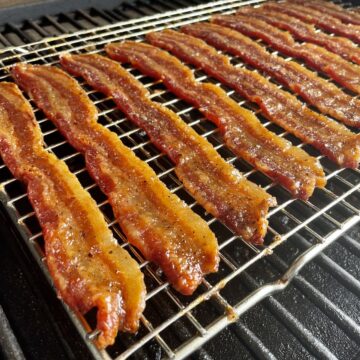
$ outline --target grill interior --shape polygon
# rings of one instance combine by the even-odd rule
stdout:
[[[142,318],[142,325],[137,335],[120,334],[115,345],[101,352],[92,345],[91,339],[97,335],[92,330],[94,326],[95,311],[83,317],[73,313],[64,305],[95,358],[143,358],[155,353],[167,357],[185,357],[249,308],[266,296],[283,288],[296,271],[360,219],[360,170],[340,169],[317,152],[263,117],[256,106],[244,100],[241,96],[200,71],[194,69],[197,80],[216,83],[241,105],[252,110],[268,128],[319,159],[326,173],[328,183],[325,189],[317,189],[309,201],[293,200],[285,190],[245,162],[237,158],[224,146],[215,126],[205,120],[199,112],[167,91],[163,85],[128,67],[129,71],[137,77],[150,90],[152,99],[165,105],[177,113],[200,134],[208,139],[225,159],[233,164],[251,180],[260,185],[277,198],[279,205],[269,212],[269,227],[264,247],[256,247],[237,238],[223,225],[204,211],[185,190],[175,175],[171,162],[152,145],[144,132],[135,127],[115,106],[112,100],[94,91],[80,81],[99,111],[99,122],[116,133],[122,141],[153,168],[164,183],[196,212],[205,219],[217,236],[221,251],[221,259],[219,273],[208,276],[192,297],[184,297],[171,289],[158,269],[144,260],[136,249],[128,244],[115,220],[107,200],[92,180],[84,167],[84,160],[65,140],[43,113],[32,104],[43,133],[47,148],[65,162],[97,202],[116,238],[138,261],[144,273],[148,292],[146,309]],[[88,30],[79,30],[76,18],[67,17],[67,23],[72,24],[76,32],[66,35],[58,35],[53,29],[58,28],[58,34],[65,31],[52,21],[52,38],[40,39],[47,29],[37,31],[21,29],[15,26],[5,29],[24,41],[34,41],[27,45],[7,47],[0,54],[0,81],[12,81],[7,72],[10,65],[20,61],[41,64],[57,64],[59,53],[67,51],[84,52],[101,52],[105,43],[125,39],[142,40],[145,33],[169,27],[174,27],[206,19],[214,12],[230,13],[241,5],[261,3],[261,1],[225,0],[99,27],[93,27],[96,17],[85,20],[92,24]],[[14,179],[2,162],[0,168],[1,200],[37,261],[51,282],[44,261],[43,242],[41,230],[22,185]],[[259,271],[257,264],[263,257],[273,254],[269,259],[276,259],[276,255],[285,241],[299,242],[299,234],[305,243],[301,252],[289,250],[288,259],[294,260],[301,256],[299,261],[280,266],[277,274],[267,273],[266,268]],[[0,40],[5,47],[12,44],[3,35]],[[246,66],[233,56],[232,63],[237,66]],[[287,269],[286,275],[280,282],[270,283],[282,277]]]

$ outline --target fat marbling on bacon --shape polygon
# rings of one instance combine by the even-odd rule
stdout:
[[[243,158],[256,168],[278,181],[295,194],[303,191],[305,196],[307,190],[299,190],[296,186],[309,186],[306,182],[309,178],[299,178],[294,167],[287,166],[289,163],[300,162],[308,158],[307,154],[300,150],[291,146],[289,142],[277,136],[265,128],[253,113],[241,107],[217,86],[207,83],[197,82],[189,68],[182,64],[178,59],[164,51],[153,46],[143,43],[126,42],[115,44],[109,44],[106,48],[107,53],[115,59],[126,62],[131,62],[133,66],[150,76],[162,80],[168,88],[181,98],[189,102],[200,110],[206,117],[217,125],[223,135],[226,145],[237,155]],[[315,178],[310,179],[310,186],[315,186]]]
[[[220,220],[236,233],[242,235],[244,239],[257,243],[261,242],[265,234],[267,226],[265,215],[269,206],[269,198],[268,194],[246,179],[232,166],[224,161],[208,141],[199,135],[178,116],[173,112],[158,103],[149,100],[149,92],[142,84],[118,63],[102,56],[93,54],[85,55],[69,55],[62,55],[61,62],[62,66],[72,74],[85,78],[86,82],[96,89],[112,97],[120,109],[136,124],[145,130],[156,146],[170,157],[175,165],[175,171],[185,187],[206,210]],[[260,196],[253,197],[254,192]]]
[[[360,44],[360,26],[352,24],[344,24],[338,19],[323,12],[301,5],[295,3],[287,2],[278,3],[276,2],[270,2],[265,4],[264,3],[264,8],[276,11],[290,15],[300,19],[308,23],[316,25],[319,28],[331,33],[342,36],[346,37]]]
[[[263,47],[254,41],[235,30],[239,27],[239,23],[236,18],[222,15],[212,16],[212,24],[204,23],[194,24],[193,29],[198,29],[204,40],[212,45],[239,57],[246,62],[261,70],[274,78],[279,82],[301,96],[310,104],[317,107],[322,113],[327,114],[337,119],[350,126],[360,127],[360,100],[347,94],[338,87],[315,74],[315,73],[292,61],[287,61],[279,56],[269,52]]]
[[[205,274],[216,271],[218,264],[218,246],[216,238],[206,223],[176,196],[170,192],[158,178],[153,170],[120,141],[116,134],[97,123],[97,111],[85,92],[74,79],[57,67],[23,64],[13,66],[12,73],[18,84],[31,95],[37,105],[58,128],[72,146],[84,155],[88,171],[108,198],[118,222],[130,243],[137,247],[147,260],[153,261],[161,267],[170,283],[183,294],[191,294],[197,287]]]
[[[231,65],[229,58],[219,53],[213,48],[201,40],[185,34],[172,30],[166,30],[147,34],[147,40],[154,45],[161,47],[169,51],[184,61],[202,69],[208,74],[236,90],[251,101],[258,103],[265,110],[264,113],[270,119],[289,130],[298,128],[297,120],[292,121],[291,114],[292,109],[286,111],[290,103],[297,100],[289,94],[279,89],[264,78],[257,74],[246,69],[236,68]],[[291,173],[292,189],[293,195],[304,199],[309,198],[313,192],[315,186],[324,186],[326,182],[323,171],[317,159],[312,157],[302,150],[294,147],[290,149],[293,151],[294,161],[288,165],[289,172],[288,177]]]
[[[3,160],[15,177],[27,185],[27,194],[42,228],[45,242],[46,261],[59,296],[74,310],[84,313],[95,307],[97,308],[97,329],[101,331],[96,344],[101,348],[112,344],[119,330],[136,331],[139,324],[139,319],[145,305],[145,287],[143,276],[136,261],[123,249],[116,242],[95,202],[85,190],[63,162],[45,150],[41,132],[29,103],[23,96],[15,84],[2,82],[0,86],[0,153]]]
[[[309,109],[301,102],[288,92],[282,90],[259,74],[241,67],[232,66],[228,57],[217,52],[215,48],[208,45],[202,40],[195,37],[201,29],[200,25],[185,25],[181,30],[190,34],[194,32],[193,36],[169,30],[148,34],[147,37],[150,42],[166,49],[185,61],[199,67],[212,76],[237,91],[249,100],[258,104],[267,118],[279,125],[305,142],[312,145],[325,155],[341,166],[357,168],[360,158],[359,141],[356,136],[339,123]],[[303,177],[312,175],[317,178],[316,182],[317,186],[323,186],[325,182],[322,172],[312,158],[308,157],[309,174],[305,169],[298,175]],[[354,147],[359,149],[355,152],[353,151]],[[294,168],[300,165],[294,164]]]
[[[304,142],[312,145],[329,158],[341,166],[354,168],[358,167],[360,159],[360,141],[356,135],[351,132],[343,125],[311,110],[287,91],[282,90],[259,74],[241,67],[231,66],[230,59],[226,56],[218,53],[215,48],[208,45],[202,40],[195,37],[200,26],[183,26],[182,31],[195,34],[192,36],[171,30],[166,30],[154,33],[150,33],[146,36],[150,42],[171,52],[181,59],[202,69],[210,75],[237,91],[249,100],[259,105],[266,117],[296,136]],[[310,156],[308,160],[309,171],[304,171],[298,176],[316,176],[317,187],[324,185],[323,173]],[[359,150],[354,152],[354,148]]]
[[[251,8],[246,7],[239,10],[241,12],[246,12],[251,10],[251,14],[258,17],[264,21],[281,29],[288,31],[298,40],[313,43],[322,46],[328,50],[341,56],[345,59],[352,61],[355,63],[360,64],[360,48],[355,43],[348,39],[343,37],[331,35],[317,30],[314,25],[305,22],[297,18],[277,11],[273,11],[263,7],[255,8],[251,7]]]
[[[351,11],[351,9],[345,9],[341,6],[330,1],[324,1],[318,0],[314,1],[302,1],[296,0],[298,1],[291,0],[292,3],[296,3],[314,9],[330,16],[332,16],[340,20],[345,23],[355,24],[356,25],[360,25],[360,14]]]
[[[262,40],[274,49],[279,51],[284,54],[302,60],[311,67],[327,75],[340,85],[356,93],[360,94],[360,67],[350,62],[320,46],[314,44],[304,43],[297,43],[293,38],[291,34],[276,27],[263,20],[256,10],[251,7],[246,7],[238,12],[235,16],[231,16],[232,21],[239,21],[236,30],[249,37]]]

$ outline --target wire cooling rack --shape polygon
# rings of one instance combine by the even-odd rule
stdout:
[[[220,244],[221,259],[219,272],[208,276],[192,297],[181,296],[168,285],[158,268],[144,260],[139,252],[127,243],[113,215],[107,200],[87,173],[82,156],[71,147],[53,125],[32,102],[36,116],[42,130],[47,149],[66,162],[70,169],[94,198],[120,244],[129,251],[139,263],[144,273],[148,291],[146,309],[141,319],[141,328],[136,335],[119,334],[115,345],[99,352],[91,340],[97,335],[94,331],[94,313],[83,316],[74,313],[64,304],[65,308],[93,355],[97,359],[124,359],[129,357],[142,358],[154,344],[160,349],[161,356],[169,358],[184,358],[258,302],[267,296],[283,289],[301,268],[338,237],[360,220],[360,170],[340,169],[312,148],[304,144],[264,118],[256,106],[246,101],[233,91],[198,70],[193,69],[198,81],[209,81],[220,86],[241,105],[255,112],[266,127],[317,157],[323,165],[328,183],[325,189],[317,189],[309,201],[293,200],[285,190],[245,162],[235,157],[224,145],[215,126],[204,119],[198,111],[168,92],[162,84],[151,79],[128,66],[129,71],[149,89],[152,99],[172,109],[200,134],[209,140],[223,157],[241,171],[251,180],[261,185],[278,200],[278,206],[269,212],[269,227],[264,246],[256,247],[235,236],[223,225],[204,211],[185,190],[175,174],[171,162],[153,146],[143,131],[133,125],[116,107],[112,100],[92,90],[79,80],[82,85],[98,108],[99,122],[117,134],[121,140],[154,169],[161,180],[196,212],[205,219],[217,236]],[[41,64],[57,64],[61,52],[101,52],[105,43],[127,39],[141,41],[148,32],[205,20],[214,13],[231,13],[239,6],[262,3],[257,1],[224,0],[192,7],[45,39],[26,45],[4,49],[0,53],[0,77],[2,81],[12,81],[8,72],[9,67],[19,61]],[[51,283],[44,256],[42,233],[23,186],[14,178],[2,162],[0,168],[0,199],[29,249]],[[240,275],[250,271],[260,259],[273,253],[285,240],[292,241],[297,233],[309,239],[311,245],[292,262],[285,273],[276,280],[246,291],[242,287]],[[237,66],[246,66],[233,56],[231,61]]]

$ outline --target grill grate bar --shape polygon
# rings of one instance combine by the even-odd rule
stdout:
[[[98,351],[89,340],[87,345],[97,359],[124,359],[141,351],[155,341],[167,357],[183,358],[246,310],[271,293],[283,289],[299,268],[322,249],[360,219],[360,193],[359,170],[338,169],[325,158],[305,144],[295,141],[295,145],[308,151],[320,160],[325,170],[328,186],[324,189],[317,189],[313,197],[307,201],[293,200],[286,191],[243,161],[235,157],[223,144],[217,129],[192,107],[184,103],[164,88],[159,81],[153,81],[129,67],[129,71],[149,89],[152,99],[172,109],[202,136],[211,141],[218,152],[251,180],[260,184],[279,199],[279,205],[269,212],[269,228],[264,247],[256,247],[243,241],[203,210],[189,195],[175,175],[174,168],[168,159],[155,148],[141,130],[131,124],[110,100],[80,82],[99,110],[99,121],[107,128],[117,133],[120,139],[155,170],[171,191],[187,202],[190,207],[201,215],[218,235],[221,261],[219,274],[208,276],[194,296],[186,299],[173,291],[158,270],[141,256],[127,241],[119,228],[106,199],[98,194],[99,189],[89,176],[81,160],[82,156],[71,148],[47,118],[35,107],[35,112],[44,134],[47,149],[66,162],[74,174],[85,181],[84,186],[94,197],[121,246],[127,248],[138,262],[150,286],[146,299],[149,308],[159,303],[169,306],[164,317],[158,320],[145,312],[142,320],[143,326],[138,335],[134,335],[125,350],[116,342],[116,350]],[[147,32],[190,23],[206,19],[215,12],[232,13],[238,6],[259,3],[263,1],[225,0],[104,26],[93,28],[98,22],[81,10],[73,16],[61,15],[65,21],[82,30],[34,42],[30,44],[0,50],[0,80],[10,80],[8,70],[13,63],[20,61],[52,65],[57,63],[59,54],[64,51],[99,52],[104,44],[110,41],[129,39],[140,41]],[[44,261],[42,236],[33,211],[27,202],[26,194],[17,181],[8,175],[2,177],[5,166],[0,163],[0,197],[38,262]],[[282,282],[261,287],[247,273],[259,260],[275,252],[277,247],[286,240],[293,237],[300,231],[306,232],[314,243],[304,243],[305,252],[290,266],[279,266],[281,271],[289,270]],[[269,129],[293,142],[292,136],[262,117],[260,109],[240,97],[232,90],[223,87],[221,83],[193,69],[197,81],[209,81],[221,87],[241,105],[251,109]],[[241,282],[246,278],[249,291],[247,295],[242,295],[234,302],[227,298],[222,291],[234,280]],[[91,331],[88,317],[78,317],[65,307],[81,334],[87,333],[90,340],[98,335]],[[178,337],[176,326],[185,318],[190,325],[188,333],[191,338],[176,345],[169,337],[169,332]],[[360,294],[360,283],[339,267],[337,274],[354,293]],[[207,323],[197,314],[202,307],[207,308],[214,307],[220,315]],[[43,20],[62,33],[67,31],[58,18],[47,16]],[[125,18],[118,12],[96,11],[104,19]],[[297,337],[307,343],[310,335],[295,323]],[[152,12],[157,9],[156,5],[140,2],[144,13]],[[286,309],[280,309],[285,324],[292,327],[294,319],[289,320]],[[36,22],[30,22],[29,26],[43,37],[44,31]],[[244,254],[245,259],[241,262],[233,260],[234,249]],[[314,354],[329,355],[328,349],[319,341],[320,349]],[[323,255],[321,266],[325,268],[332,266],[331,260]],[[24,35],[20,28],[14,27],[12,32],[28,39],[35,35]],[[237,60],[235,66],[253,69]],[[134,10],[140,15],[140,9],[128,7],[129,14]],[[320,301],[317,305],[323,309],[326,303]],[[340,217],[338,208],[347,214]],[[49,278],[46,268],[42,263],[43,270]],[[173,3],[190,4],[178,0]],[[173,4],[166,4],[165,8],[171,8]],[[342,315],[338,311],[334,317]],[[282,90],[282,85],[275,83]]]
[[[346,286],[349,290],[359,297],[360,297],[360,281],[354,277],[346,271],[335,262],[327,256],[322,254],[316,260],[320,265],[322,267],[329,272],[330,272],[337,278],[338,278],[342,285]]]
[[[317,289],[300,275],[299,275],[293,279],[294,285],[303,293],[323,312],[330,318],[351,338],[357,343],[360,343],[360,329],[353,319],[351,318],[345,313],[340,309]],[[275,254],[267,260],[273,265],[280,271],[285,271],[287,267],[286,263],[278,256]]]

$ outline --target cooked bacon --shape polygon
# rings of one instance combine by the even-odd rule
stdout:
[[[279,125],[305,142],[311,144],[324,154],[341,165],[357,168],[360,158],[359,150],[354,157],[353,147],[360,141],[356,139],[356,135],[352,133],[344,126],[324,116],[312,111],[306,107],[292,95],[278,87],[257,73],[240,67],[236,68],[230,64],[229,58],[219,53],[213,48],[200,39],[171,30],[147,34],[147,39],[153,44],[168,50],[179,58],[200,68],[213,77],[237,91],[249,100],[258,104],[267,118]],[[324,186],[323,173],[312,157],[308,157],[306,161],[309,170],[300,171],[300,177],[304,177],[305,173],[317,177],[317,186]],[[181,30],[191,32],[191,26],[185,26]],[[300,163],[294,165],[294,170]]]
[[[316,2],[320,4],[324,7],[326,7],[334,9],[343,9],[340,5],[336,4],[330,0],[316,0]],[[289,0],[289,2],[294,3],[301,4],[305,4],[314,0]]]
[[[275,11],[287,14],[295,17],[308,23],[314,24],[319,28],[337,35],[343,36],[348,38],[360,44],[360,26],[351,24],[345,24],[336,18],[314,9],[308,8],[306,6],[300,5],[294,3],[286,2],[278,3],[270,2],[263,5],[264,8]]]
[[[239,23],[235,17],[221,16],[215,16],[211,19],[216,23],[220,25],[228,26],[228,28],[213,24],[203,23],[195,24],[190,26],[193,35],[201,38],[212,45],[240,57],[243,60],[273,77],[285,86],[301,96],[310,104],[316,106],[323,114],[328,114],[350,126],[360,127],[360,101],[344,92],[336,86],[319,77],[311,71],[292,61],[287,61],[280,57],[269,52],[259,44],[238,32],[230,29],[230,27],[237,28]]]
[[[295,42],[291,34],[275,27],[257,18],[253,17],[249,13],[245,16],[239,15],[228,17],[233,22],[238,22],[236,30],[249,37],[262,40],[268,44],[274,49],[279,51],[286,55],[303,60],[315,69],[321,71],[337,82],[341,85],[356,93],[360,93],[360,67],[343,59],[339,56],[317,45],[304,43],[302,44]]]
[[[5,163],[16,178],[26,184],[28,196],[43,230],[45,245],[46,261],[59,296],[74,310],[84,313],[95,307],[97,308],[97,329],[101,331],[96,344],[101,348],[113,343],[119,329],[133,332],[137,330],[140,316],[145,306],[145,286],[142,274],[136,261],[123,249],[117,243],[108,227],[102,214],[98,209],[95,202],[83,188],[75,176],[69,170],[66,165],[44,149],[41,132],[30,105],[15,84],[2,82],[0,86],[0,153]]]
[[[322,46],[332,52],[342,56],[345,60],[350,60],[360,65],[360,48],[355,43],[348,39],[337,36],[332,36],[326,33],[317,31],[314,25],[306,23],[294,17],[278,12],[268,10],[263,7],[258,8],[248,7],[244,7],[238,11],[242,13],[248,13],[248,12],[266,22],[279,28],[290,32],[296,39],[316,44]]]
[[[207,118],[215,123],[223,134],[226,143],[233,152],[252,164],[257,168],[275,179],[285,186],[296,196],[306,198],[312,193],[317,181],[317,175],[311,172],[308,166],[308,161],[311,160],[306,153],[297,148],[292,147],[290,143],[267,130],[252,113],[247,110],[243,109],[216,86],[209,84],[197,83],[191,71],[174,57],[163,51],[147,44],[137,44],[130,42],[107,45],[106,50],[110,56],[118,60],[131,63],[145,73],[157,79],[161,79],[168,88],[182,98],[197,107]],[[303,168],[303,172],[309,176],[299,175],[299,166]]]
[[[108,197],[116,218],[130,243],[137,247],[147,259],[156,263],[162,268],[170,283],[183,294],[191,294],[197,287],[205,274],[216,271],[218,263],[218,248],[216,238],[204,221],[167,189],[148,165],[135,156],[133,152],[123,144],[114,133],[97,123],[97,113],[95,107],[77,82],[64,72],[56,67],[19,64],[12,69],[13,75],[22,88],[29,93],[37,105],[59,129],[67,139],[77,150],[85,155],[86,165],[88,170],[101,189]]]
[[[306,6],[307,7],[312,8],[323,13],[334,17],[340,20],[344,23],[348,23],[353,24],[360,25],[360,15],[343,8],[341,6],[328,1],[292,1],[291,2]]]
[[[194,197],[207,211],[215,216],[236,233],[251,241],[260,242],[265,234],[267,222],[263,214],[266,214],[269,204],[268,195],[246,179],[232,166],[226,163],[209,143],[181,120],[176,114],[157,103],[153,102],[148,98],[149,93],[144,86],[116,62],[99,55],[63,55],[60,62],[70,73],[84,77],[87,82],[96,89],[114,98],[120,109],[136,124],[146,131],[153,142],[158,146],[160,150],[167,154],[176,165],[175,171],[185,186]],[[252,192],[259,193],[257,197],[252,196]],[[248,202],[250,197],[252,199],[251,207]],[[255,226],[247,226],[253,222]]]

